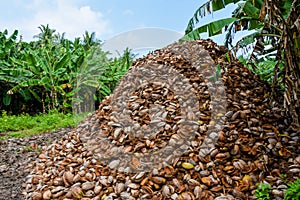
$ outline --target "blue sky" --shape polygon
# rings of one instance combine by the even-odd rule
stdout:
[[[97,38],[103,41],[107,40],[121,33],[135,29],[152,27],[172,30],[183,34],[187,24],[196,9],[207,0],[8,0],[1,0],[0,13],[0,32],[7,28],[11,34],[14,29],[18,29],[23,37],[26,41],[32,40],[32,36],[39,33],[38,25],[43,24],[49,24],[51,28],[56,29],[56,31],[61,33],[65,32],[67,38],[72,39],[75,37],[82,36],[85,30],[96,33]],[[223,12],[216,12],[213,17],[210,16],[202,20],[202,25],[214,19],[229,17],[231,12],[231,7]],[[222,36],[214,39],[219,43],[223,42]]]

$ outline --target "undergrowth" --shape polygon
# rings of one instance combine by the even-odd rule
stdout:
[[[0,118],[0,139],[12,138],[17,137],[15,138],[26,137],[35,134],[43,133],[45,132],[57,130],[66,127],[73,127],[84,118],[88,114],[83,114],[79,116],[78,115],[74,116],[71,114],[65,114],[57,112],[50,112],[47,114],[40,114],[33,116],[27,114],[15,115],[8,115],[4,110]]]
[[[297,179],[297,180],[289,184],[288,183],[288,188],[285,192],[284,199],[282,200],[299,200],[300,198],[300,178]],[[270,184],[266,183],[261,183],[256,185],[258,186],[258,187],[255,192],[254,196],[258,198],[258,200],[270,200],[270,195],[272,188],[272,187]]]

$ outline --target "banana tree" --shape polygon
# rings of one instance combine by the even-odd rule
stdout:
[[[106,72],[109,61],[107,57],[107,52],[102,52],[100,45],[93,44],[87,51],[85,45],[82,46],[82,49],[78,49],[76,55],[75,59],[73,62],[75,67],[75,71],[72,75],[73,79],[74,91],[77,91],[73,95],[73,112],[77,113],[88,112],[95,110],[94,96],[97,90],[102,87],[100,82],[101,78],[105,76],[105,72]]]
[[[7,78],[7,76],[4,69],[8,64],[8,62],[7,61],[10,55],[11,54],[10,49],[13,49],[15,45],[15,41],[17,37],[18,33],[18,31],[14,31],[14,32],[11,36],[7,38],[8,31],[6,30],[2,31],[4,32],[0,32],[0,72],[1,94],[1,100],[6,106],[10,104],[11,100],[11,96],[9,94],[3,93],[3,92],[8,85]]]
[[[200,33],[208,32],[210,36],[221,34],[224,29],[226,33],[225,42],[226,47],[231,47],[234,52],[244,48],[253,43],[253,50],[251,54],[251,60],[257,61],[257,55],[268,56],[273,56],[277,61],[274,68],[273,87],[273,95],[275,90],[280,84],[277,80],[282,80],[285,87],[284,96],[285,101],[284,105],[292,119],[294,125],[299,126],[300,118],[300,90],[299,92],[300,85],[299,80],[300,76],[299,63],[299,26],[300,17],[299,12],[300,0],[285,0],[281,1],[277,0],[272,1],[268,0],[210,0],[198,8],[193,16],[190,20],[187,26],[184,38],[181,40],[192,40],[200,38]],[[229,17],[196,27],[202,17],[224,8],[233,2],[237,7]],[[244,37],[234,45],[232,44],[235,33],[244,30],[252,30],[252,33]],[[284,62],[284,67],[282,71],[279,66]],[[267,44],[271,48],[266,48]],[[278,78],[281,74],[282,78]]]
[[[89,50],[90,48],[94,46],[98,46],[100,45],[100,41],[96,39],[96,33],[94,32],[93,31],[90,35],[88,31],[85,31],[85,34],[83,36],[83,45],[85,49],[85,50]]]
[[[202,33],[208,33],[209,37],[220,34],[222,34],[225,29],[226,34],[225,41],[225,47],[232,47],[232,43],[235,33],[240,31],[247,30],[256,30],[255,34],[251,34],[252,39],[256,34],[260,33],[264,25],[263,21],[259,19],[260,14],[260,10],[263,4],[263,0],[248,0],[244,1],[238,0],[210,0],[198,8],[189,22],[185,31],[184,40],[191,40],[198,39]],[[201,21],[200,19],[208,15],[212,15],[214,11],[215,12],[225,8],[232,3],[236,5],[236,9],[232,12],[231,16],[211,22],[207,24],[196,27],[197,24]]]
[[[55,38],[55,34],[56,30],[55,29],[51,29],[48,24],[46,25],[41,25],[38,27],[40,31],[40,33],[36,35],[33,36],[33,37],[38,39],[37,43],[41,45],[42,46],[43,46],[53,43]]]
[[[12,99],[12,95],[8,93],[7,92],[10,88],[14,86],[14,84],[11,80],[16,78],[10,76],[12,62],[11,62],[10,58],[15,57],[13,58],[18,58],[22,57],[23,49],[27,48],[27,44],[26,43],[21,41],[21,40],[18,42],[16,41],[18,36],[18,31],[16,30],[9,36],[8,37],[8,32],[9,31],[5,30],[2,32],[0,32],[0,80],[1,88],[0,92],[1,102],[2,102],[4,106],[9,106],[11,103]],[[29,100],[31,96],[28,96],[28,92],[25,88],[25,90],[21,90],[20,93],[23,97],[25,100]],[[20,105],[21,103],[22,105],[22,100],[18,99]],[[2,107],[1,104],[0,102],[0,107]]]
[[[28,43],[20,41],[16,42],[17,34],[16,30],[9,38],[6,31],[0,33],[0,77],[1,87],[0,94],[5,105],[9,105],[12,99],[16,100],[22,94],[23,99],[38,103],[44,112],[52,110],[59,110],[68,112],[73,108],[79,112],[90,111],[94,109],[94,97],[97,101],[101,101],[103,97],[110,94],[120,78],[128,69],[132,61],[128,51],[122,59],[110,60],[106,56],[108,52],[101,51],[100,41],[95,39],[95,33],[89,34],[86,30],[83,40],[77,38],[73,41],[64,38],[64,34],[57,33],[47,25],[40,25],[41,33],[35,36],[39,40]],[[72,102],[77,104],[72,107]],[[88,101],[93,103],[83,103]],[[94,93],[102,94],[100,96]],[[3,104],[0,104],[1,109]]]
[[[57,109],[59,105],[57,97],[58,93],[64,94],[64,90],[60,87],[62,79],[66,70],[64,67],[67,63],[70,56],[69,52],[65,53],[60,59],[56,60],[52,60],[48,53],[41,50],[40,52],[30,51],[27,53],[25,61],[13,60],[15,64],[20,66],[14,70],[12,74],[14,77],[18,77],[15,82],[17,85],[10,89],[9,93],[13,94],[23,88],[28,88],[34,97],[38,100],[42,102],[43,106],[43,112],[46,112],[46,108],[45,103],[47,104],[48,110]],[[42,91],[37,90],[42,93],[35,92],[37,88],[41,88]]]
[[[99,80],[100,84],[100,89],[99,91],[101,100],[106,96],[110,94],[117,85],[119,81],[124,75],[127,72],[133,61],[134,55],[132,54],[130,49],[126,48],[123,53],[119,58],[114,58],[109,64],[106,68],[105,73],[101,76]]]

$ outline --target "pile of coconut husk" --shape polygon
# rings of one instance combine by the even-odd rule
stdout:
[[[46,147],[35,162],[30,163],[31,173],[24,184],[24,194],[27,199],[176,199],[255,199],[254,194],[258,183],[268,183],[272,186],[271,199],[282,199],[289,183],[299,178],[300,168],[299,132],[288,128],[288,122],[278,101],[268,102],[270,86],[260,79],[231,56],[230,52],[209,40],[200,40],[192,42],[174,43],[135,61],[114,92],[102,102],[98,110],[89,116],[76,128],[61,139]]]

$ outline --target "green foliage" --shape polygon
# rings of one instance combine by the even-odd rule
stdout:
[[[64,127],[72,127],[76,125],[74,121],[80,121],[87,115],[81,115],[79,119],[74,120],[74,116],[70,114],[66,114],[55,112],[51,112],[47,114],[38,114],[34,116],[29,116],[28,114],[14,115],[8,115],[4,110],[0,119],[0,129],[1,139],[13,137],[24,137],[49,131],[57,130]]]
[[[84,112],[94,110],[94,98],[98,102],[111,93],[121,77],[125,74],[132,62],[132,56],[128,48],[122,57],[117,59],[111,60],[107,58],[108,52],[102,52],[99,40],[95,39],[95,33],[90,33],[86,31],[83,37],[83,41],[76,37],[73,42],[64,38],[64,34],[57,33],[47,25],[41,25],[39,28],[41,32],[37,36],[33,36],[39,40],[28,43],[21,41],[17,41],[18,30],[11,35],[7,37],[8,31],[0,32],[0,110],[12,111],[14,113],[30,112],[34,107],[33,113],[43,112],[44,113],[54,110],[70,113],[75,106],[76,113]],[[91,100],[90,103],[83,103],[87,100]]]
[[[192,40],[200,38],[200,34],[208,32],[209,37],[216,35],[222,34],[225,29],[226,34],[225,41],[225,46],[227,47],[232,46],[232,43],[235,33],[240,31],[247,30],[256,30],[256,34],[248,35],[247,41],[252,43],[257,33],[260,33],[265,23],[259,20],[260,14],[260,10],[263,4],[263,0],[248,0],[244,1],[238,0],[209,0],[198,8],[195,12],[193,16],[190,20],[186,28],[185,33],[183,40]],[[199,18],[202,18],[208,15],[212,15],[214,11],[217,11],[223,9],[228,5],[234,3],[237,7],[232,13],[230,17],[229,16],[225,18],[216,20],[204,25],[196,26],[200,21]],[[246,40],[239,41],[244,45],[251,44],[249,43],[246,44]]]
[[[86,99],[86,92],[92,88],[92,92],[100,91],[104,91],[105,87],[109,89],[102,95],[109,95],[119,80],[128,69],[132,61],[129,51],[125,52],[124,56],[119,59],[111,60],[107,59],[107,52],[103,52],[100,47],[100,42],[95,39],[95,33],[90,34],[86,31],[82,42],[78,37],[74,41],[70,41],[64,38],[64,34],[56,34],[54,29],[50,29],[49,26],[40,25],[41,33],[35,36],[39,40],[28,43],[17,40],[18,31],[15,31],[11,36],[7,37],[8,31],[0,32],[0,95],[1,99],[0,106],[0,110],[7,109],[10,113],[15,111],[12,107],[16,107],[17,112],[26,112],[28,108],[36,108],[38,104],[41,104],[42,110],[36,109],[33,113],[43,112],[49,114],[35,114],[33,117],[28,114],[8,115],[6,111],[3,111],[0,121],[0,136],[2,139],[12,137],[23,137],[48,131],[56,130],[63,127],[74,126],[86,115],[85,110],[81,109],[80,115],[62,114],[71,112],[72,102],[79,102]],[[93,93],[88,95],[93,98]]]
[[[270,184],[267,184],[261,183],[257,185],[258,187],[255,192],[254,196],[258,198],[258,200],[268,200],[270,199],[270,195],[269,194],[272,188]]]
[[[100,86],[99,81],[105,72],[109,61],[107,58],[107,53],[103,52],[100,47],[95,45],[88,48],[85,46],[82,50],[83,54],[78,56],[77,59],[76,67],[70,77],[69,82],[72,85],[73,89],[70,93],[65,95],[72,101],[75,110],[72,111],[77,113],[93,111],[94,109],[93,96],[96,92],[96,91]],[[83,104],[87,101],[91,102]],[[67,103],[67,101],[64,102]]]
[[[300,199],[300,178],[298,179],[292,183],[288,184],[288,188],[285,192],[284,200],[296,200]],[[257,184],[258,187],[255,192],[254,196],[258,198],[258,200],[269,200],[270,198],[270,193],[272,189],[271,185],[270,184],[266,184],[262,183],[261,184]]]
[[[283,34],[282,26],[278,25],[287,18],[291,10],[293,0],[277,1],[274,7],[265,0],[209,0],[199,7],[195,12],[188,24],[185,31],[185,35],[181,40],[194,40],[200,38],[200,34],[208,32],[209,37],[226,32],[224,45],[228,48],[232,48],[235,52],[239,49],[244,48],[245,52],[249,50],[249,44],[254,46],[251,51],[264,55],[279,49],[277,44],[280,40]],[[215,20],[207,24],[202,25],[200,19],[208,15],[212,15],[214,11],[217,11],[225,8],[230,4],[235,4],[236,8],[231,14],[222,19]],[[236,33],[243,31],[252,31],[252,32],[241,38],[234,46],[233,41]],[[264,49],[267,43],[273,47],[268,50]],[[253,52],[251,58],[256,57]]]
[[[226,33],[225,38],[224,45],[233,52],[233,55],[249,55],[246,63],[253,72],[257,74],[262,79],[271,84],[271,96],[270,100],[280,94],[284,95],[283,101],[283,105],[287,110],[287,115],[290,116],[292,123],[299,127],[299,103],[297,93],[299,74],[299,54],[298,49],[299,31],[292,21],[297,21],[299,17],[298,1],[294,0],[275,1],[261,0],[208,0],[195,11],[186,28],[185,35],[181,40],[194,40],[200,38],[201,34],[206,32],[210,36]],[[210,15],[215,11],[226,8],[230,4],[234,4],[236,7],[232,13],[222,19],[218,19],[206,24],[201,24],[200,18]],[[235,33],[242,32],[246,34],[234,44]],[[289,78],[294,76],[294,79]]]
[[[300,198],[300,179],[299,177],[296,181],[290,184],[287,185],[289,186],[285,193],[284,200],[299,200]]]
[[[101,101],[106,96],[110,95],[114,89],[117,85],[119,81],[124,75],[128,70],[131,65],[132,64],[134,55],[133,56],[128,48],[127,47],[121,57],[117,59],[116,58],[107,65],[104,73],[99,80],[100,85],[98,99]]]
[[[244,57],[239,57],[239,60],[252,71],[260,77],[260,79],[261,79],[271,84],[275,81],[274,80],[275,76],[274,77],[276,67],[274,67],[278,64],[279,65],[278,68],[279,70],[283,70],[284,69],[284,65],[282,62],[278,63],[279,62],[275,59],[270,57],[261,58],[258,63],[253,63],[249,64],[247,59],[243,58]],[[282,83],[282,79],[282,77],[280,76],[277,81],[280,83]],[[282,88],[284,88],[284,85],[282,84],[280,86]]]
[[[218,20],[201,26],[190,32],[186,32],[186,34],[182,40],[193,40],[198,39],[200,38],[200,34],[208,32],[209,37],[222,33],[222,29],[226,26],[230,24],[236,20],[236,18],[232,17],[231,18],[227,18]]]

